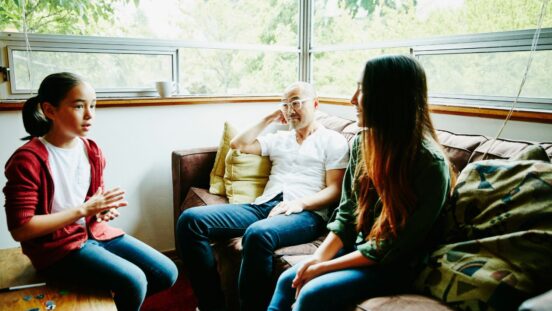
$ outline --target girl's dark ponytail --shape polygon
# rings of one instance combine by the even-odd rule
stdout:
[[[50,129],[52,122],[43,113],[40,105],[45,102],[47,102],[55,107],[59,107],[60,103],[67,95],[71,89],[82,82],[82,78],[74,74],[66,72],[62,72],[48,75],[41,83],[36,97],[29,98],[24,104],[22,112],[24,127],[29,136],[22,139],[24,140],[28,140],[34,137],[39,137],[45,135]]]
[[[51,121],[44,116],[40,107],[40,101],[37,95],[28,99],[23,106],[22,113],[24,128],[29,135],[21,140],[28,140],[34,137],[39,137],[45,135],[49,130],[51,125]]]

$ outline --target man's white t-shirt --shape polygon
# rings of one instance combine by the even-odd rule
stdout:
[[[56,147],[41,137],[40,140],[45,146],[48,152],[48,160],[54,184],[54,195],[53,200],[52,213],[60,212],[65,209],[81,206],[84,202],[90,186],[91,178],[91,168],[88,157],[86,147],[81,139],[76,139],[77,143],[70,149]],[[85,217],[77,219],[76,223],[85,226]]]
[[[349,147],[346,138],[337,132],[320,126],[299,145],[296,139],[296,130],[280,131],[256,138],[261,145],[261,154],[270,158],[272,165],[270,176],[262,195],[255,200],[253,204],[262,204],[273,198],[279,193],[283,193],[283,200],[288,201],[299,199],[317,193],[326,187],[326,171],[334,169],[344,169],[348,166],[349,154]],[[328,220],[327,209],[322,209],[315,212],[324,218],[324,220]]]

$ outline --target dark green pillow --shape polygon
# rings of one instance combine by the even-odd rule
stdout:
[[[449,204],[444,209],[445,244],[439,246],[430,256],[429,262],[420,274],[415,284],[416,288],[424,293],[435,297],[456,308],[466,310],[514,310],[523,301],[552,287],[552,213],[552,163],[536,160],[487,160],[470,163],[461,173]],[[527,148],[519,157],[528,157],[539,156],[538,147]]]
[[[533,145],[530,145],[515,156],[510,159],[513,160],[537,160],[541,161],[550,162],[550,159],[547,154],[543,147],[540,145],[535,145],[537,144]]]

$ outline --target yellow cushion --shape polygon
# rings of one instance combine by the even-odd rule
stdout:
[[[269,177],[271,169],[271,164],[269,157],[242,153],[237,150],[230,149],[226,157],[225,165],[226,165],[224,177],[226,192],[229,202],[233,204],[250,203],[262,194]]]
[[[224,127],[223,134],[220,141],[218,150],[215,159],[214,165],[210,174],[210,185],[209,192],[214,194],[221,195],[226,195],[226,192],[223,178],[225,173],[225,158],[227,153],[230,148],[230,142],[237,133],[237,129],[227,122],[225,122]]]

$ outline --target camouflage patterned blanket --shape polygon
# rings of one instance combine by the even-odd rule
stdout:
[[[467,310],[515,310],[522,301],[552,288],[552,164],[541,161],[529,161],[488,160],[473,163],[467,166],[460,175],[451,200],[445,211],[445,243],[432,253],[429,263],[423,270],[416,281],[415,287],[424,293],[437,298],[456,308]]]

